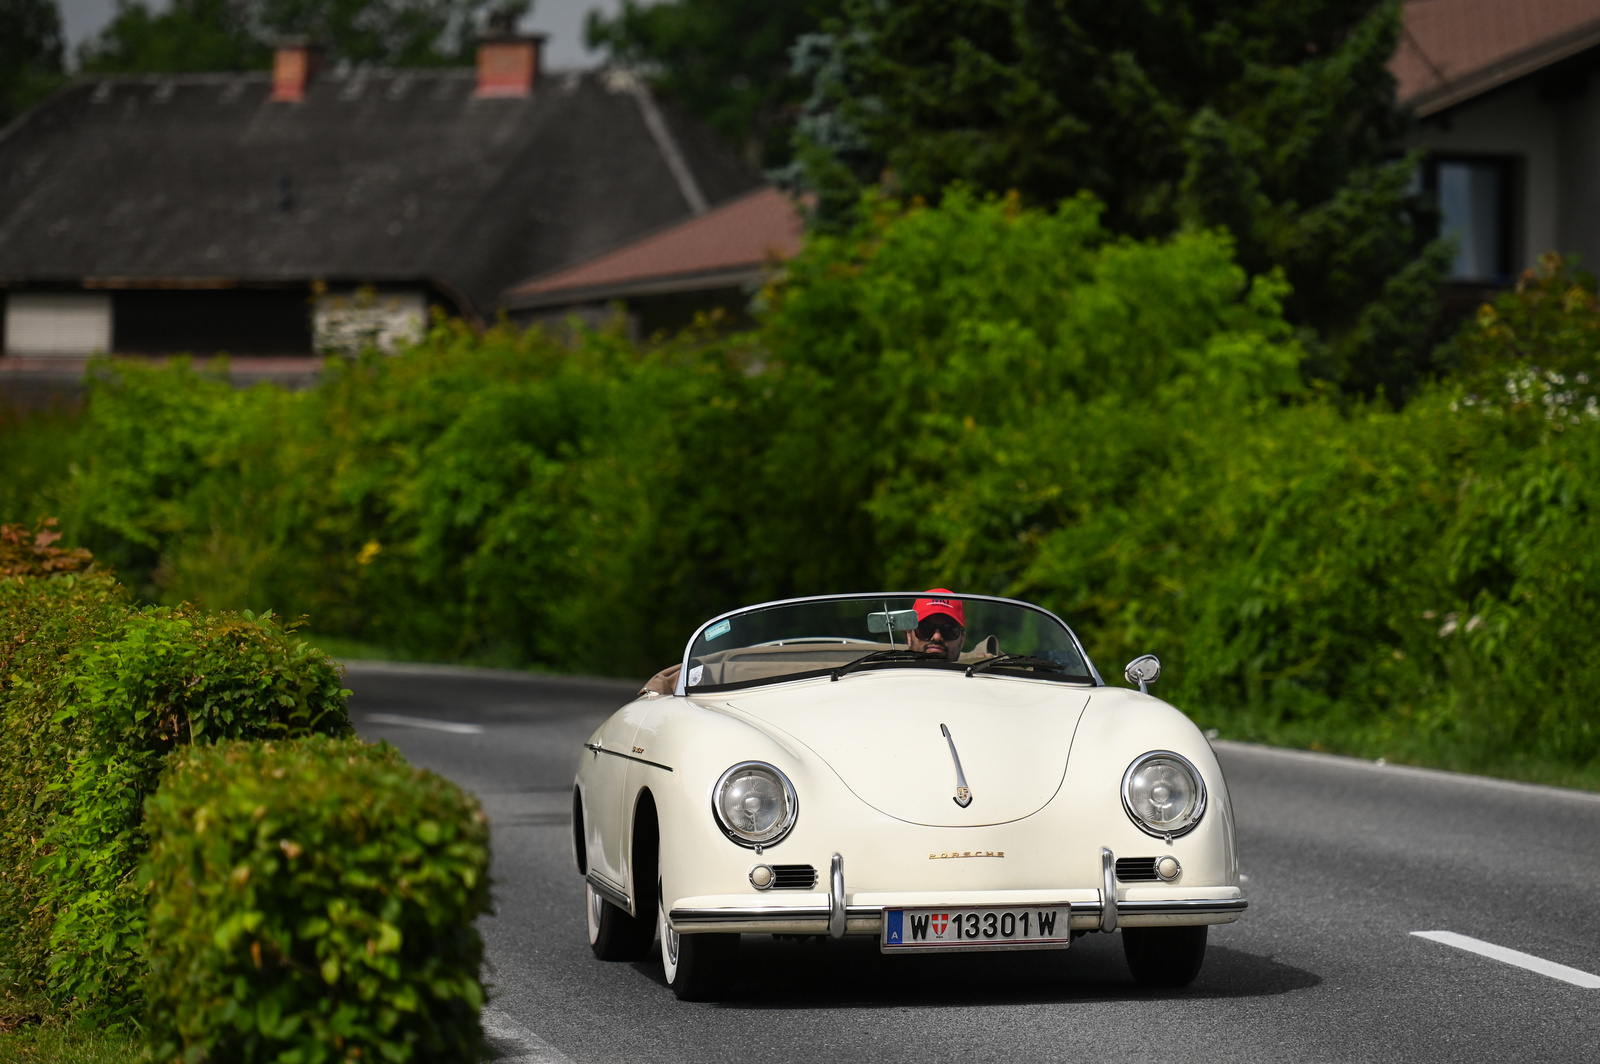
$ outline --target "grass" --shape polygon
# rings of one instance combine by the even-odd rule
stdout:
[[[0,522],[31,524],[43,513],[62,514],[61,490],[65,485],[72,466],[81,456],[80,424],[81,412],[73,407],[53,406],[38,410],[24,410],[10,406],[0,394]]]
[[[1344,732],[1326,722],[1264,722],[1244,714],[1200,714],[1197,722],[1203,728],[1216,727],[1220,738],[1376,760],[1382,758],[1386,763],[1444,770],[1536,784],[1600,792],[1600,759],[1584,765],[1526,753],[1507,753],[1482,743],[1470,746],[1431,735],[1400,732],[1378,736],[1353,727]]]
[[[43,1004],[0,999],[0,1064],[127,1064],[140,1058],[143,1051],[142,1041],[136,1031],[123,1027],[98,1025],[53,1014]]]

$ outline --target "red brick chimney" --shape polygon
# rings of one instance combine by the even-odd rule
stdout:
[[[321,68],[322,49],[305,38],[291,38],[280,41],[275,53],[273,71],[273,87],[270,99],[274,101],[295,102],[303,100],[309,82]]]
[[[502,33],[486,36],[480,40],[477,53],[477,97],[528,97],[539,75],[545,35]]]

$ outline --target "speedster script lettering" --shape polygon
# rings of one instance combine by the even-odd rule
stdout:
[[[1047,908],[948,910],[916,909],[890,909],[886,911],[882,944],[883,950],[950,950],[996,948],[1015,948],[1019,945],[1059,948],[1066,946],[1070,940],[1070,907]]]

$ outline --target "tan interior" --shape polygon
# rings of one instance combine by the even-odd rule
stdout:
[[[870,653],[905,647],[861,640],[846,642],[795,642],[760,646],[731,648],[694,659],[693,663],[704,667],[699,686],[715,684],[744,683],[839,667]],[[999,652],[997,638],[991,635],[977,644],[973,650],[963,653],[958,660],[965,664],[993,656]]]

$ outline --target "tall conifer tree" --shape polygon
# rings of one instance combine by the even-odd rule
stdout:
[[[1413,181],[1415,161],[1399,153],[1408,128],[1386,65],[1397,44],[1400,8],[1397,0],[845,0],[844,16],[798,52],[816,78],[799,149],[805,177],[828,211],[843,214],[869,183],[932,199],[952,181],[998,192],[1017,190],[1028,203],[1051,204],[1086,188],[1104,202],[1108,226],[1133,237],[1160,236],[1190,225],[1230,229],[1242,263],[1254,273],[1281,268],[1294,287],[1288,313],[1305,331],[1313,372],[1367,393],[1382,388],[1397,399],[1426,371],[1437,285],[1446,263],[1443,248],[1431,243],[1437,224]]]

